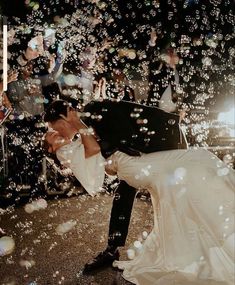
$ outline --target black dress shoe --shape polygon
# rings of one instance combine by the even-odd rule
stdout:
[[[89,274],[94,271],[102,268],[112,266],[113,261],[115,260],[119,260],[119,255],[120,257],[119,251],[117,250],[114,252],[109,251],[111,250],[106,249],[106,250],[98,254],[99,255],[85,265],[84,267],[83,274]]]

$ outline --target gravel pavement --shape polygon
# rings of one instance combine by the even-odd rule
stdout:
[[[112,196],[105,193],[93,198],[86,195],[49,200],[46,208],[35,211],[30,214],[25,211],[25,205],[21,205],[16,207],[0,208],[0,230],[3,230],[7,236],[11,236],[15,242],[15,250],[10,254],[0,257],[0,285],[53,285],[57,284],[72,285],[126,285],[131,283],[125,281],[121,276],[121,272],[110,268],[96,272],[92,275],[86,276],[82,275],[82,269],[85,263],[94,257],[97,253],[105,248],[107,243],[107,238],[109,218],[112,202]],[[121,249],[121,259],[127,259],[126,251],[141,235],[143,231],[150,231],[153,223],[151,202],[143,199],[136,199],[135,203],[126,247]]]

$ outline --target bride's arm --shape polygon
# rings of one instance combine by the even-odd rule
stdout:
[[[90,195],[94,196],[96,193],[101,191],[104,179],[104,159],[101,154],[100,147],[95,138],[93,129],[89,128],[81,121],[78,113],[73,110],[69,110],[66,117],[62,115],[60,116],[68,122],[67,127],[71,126],[71,128],[79,132],[81,136],[81,140],[71,142],[70,146],[62,148],[57,151],[57,156],[59,160],[64,162],[63,164],[71,169],[75,177],[79,180],[82,185]]]
[[[100,152],[96,154],[86,158],[84,145],[80,138],[75,141],[71,142],[71,143],[64,146],[57,150],[56,154],[58,159],[60,160],[61,164],[71,169],[74,175],[79,181],[81,184],[92,197],[97,193],[101,191],[104,179],[104,159]]]

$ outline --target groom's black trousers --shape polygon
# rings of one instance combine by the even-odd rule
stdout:
[[[173,149],[187,148],[187,144],[185,138],[179,128],[179,116],[174,114],[164,112],[161,109],[124,101],[116,102],[106,100],[102,102],[90,102],[85,108],[86,115],[90,112],[90,116],[83,118],[86,124],[93,127],[100,139],[100,143],[102,154],[106,157],[119,150],[131,155],[139,155],[141,152],[148,153]],[[108,244],[116,247],[125,245],[134,199],[136,194],[136,190],[124,181],[120,181],[119,185],[115,192],[111,214],[109,229],[109,235]]]
[[[132,209],[136,193],[136,189],[128,185],[125,181],[121,180],[120,183],[115,192],[111,213],[110,221],[109,226],[108,245],[116,247],[120,246],[124,246],[128,232]]]

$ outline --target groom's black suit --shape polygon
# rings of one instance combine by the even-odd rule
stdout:
[[[124,101],[114,101],[106,100],[101,102],[94,101],[85,106],[85,112],[89,112],[91,116],[82,118],[86,124],[93,127],[100,139],[100,143],[102,154],[107,157],[117,150],[119,150],[131,155],[139,155],[141,152],[146,153],[182,148],[186,148],[187,144],[185,139],[179,128],[179,116],[174,114],[165,112],[159,108],[151,107]],[[115,193],[111,215],[109,230],[109,245],[118,246],[124,246],[128,230],[133,203],[136,192],[134,188],[130,186],[125,182],[121,181]]]

